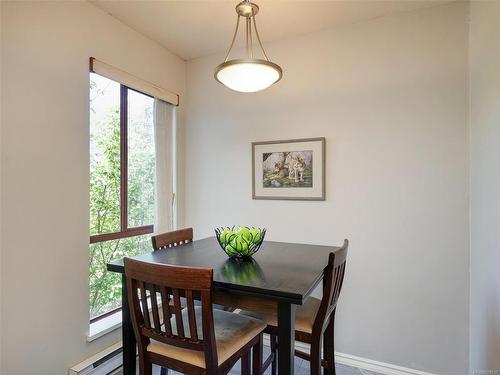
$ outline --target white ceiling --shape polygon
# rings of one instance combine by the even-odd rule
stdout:
[[[219,0],[215,1],[146,1],[89,0],[95,5],[134,29],[156,41],[181,58],[187,60],[226,50],[232,37],[236,21],[236,14],[234,8],[238,1]],[[388,1],[366,0],[319,1],[313,0],[255,0],[261,9],[256,18],[259,32],[264,42],[295,36],[333,27],[337,25],[348,24],[393,14],[447,3],[451,0],[398,0]]]

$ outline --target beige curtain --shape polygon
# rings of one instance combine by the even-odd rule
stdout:
[[[154,126],[155,148],[156,173],[155,192],[155,211],[154,232],[157,233],[167,232],[173,229],[174,195],[174,181],[173,177],[174,171],[174,149],[175,115],[176,107],[162,100],[155,98],[154,105]]]

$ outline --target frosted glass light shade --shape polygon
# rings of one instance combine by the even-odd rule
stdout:
[[[233,90],[241,92],[254,92],[262,90],[270,86],[280,80],[282,76],[282,70],[277,64],[264,60],[247,58],[249,59],[237,59],[228,61],[221,64],[215,69],[215,79],[224,85]]]

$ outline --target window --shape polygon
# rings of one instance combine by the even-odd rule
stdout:
[[[90,293],[89,297],[91,322],[121,307],[121,278],[119,274],[106,271],[106,264],[112,260],[151,250],[149,234],[153,232],[155,185],[155,151],[154,147],[153,98],[96,74],[90,72],[90,260]]]

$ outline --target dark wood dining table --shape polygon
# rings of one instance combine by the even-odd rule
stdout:
[[[295,310],[298,305],[302,305],[322,279],[329,254],[339,247],[264,241],[259,251],[254,255],[252,260],[242,263],[229,259],[220,247],[215,237],[210,237],[175,247],[135,256],[132,258],[154,263],[213,268],[214,290],[242,296],[257,297],[265,301],[274,301],[277,306],[278,328],[278,372],[282,375],[294,375],[294,354]],[[135,375],[136,367],[136,343],[129,311],[123,261],[123,259],[108,263],[107,269],[112,272],[122,273],[122,329],[123,351],[123,375]]]

